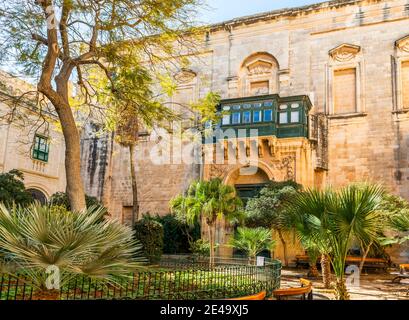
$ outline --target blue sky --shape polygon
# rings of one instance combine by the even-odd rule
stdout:
[[[206,0],[207,4],[210,8],[203,11],[200,20],[206,23],[213,23],[220,22],[234,18],[283,8],[294,7],[301,6],[324,1],[325,0],[287,0],[283,1],[277,0]]]

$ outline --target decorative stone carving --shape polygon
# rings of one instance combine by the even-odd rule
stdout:
[[[276,154],[276,149],[277,141],[275,137],[272,137],[266,140],[267,141],[267,145],[269,149],[270,155],[273,156]]]
[[[260,158],[264,157],[264,154],[263,147],[262,143],[258,143],[257,147],[258,149],[258,155]]]
[[[258,60],[246,66],[248,71],[248,74],[251,75],[261,75],[271,73],[273,64],[269,62],[264,60]]]
[[[210,167],[210,177],[213,178],[220,178],[222,179],[226,175],[228,171],[228,167],[215,164],[211,164]]]
[[[184,84],[189,83],[193,81],[197,75],[196,73],[191,70],[183,69],[174,75],[174,79],[180,84]]]
[[[250,145],[250,141],[247,140],[245,144],[246,157],[250,157],[251,146]]]
[[[348,44],[343,44],[329,51],[329,55],[335,60],[340,62],[344,62],[349,61],[355,58],[358,53],[360,52],[361,48],[362,47],[354,45]]]
[[[229,154],[229,145],[228,141],[224,141],[224,160],[228,160]]]
[[[398,40],[397,40],[395,44],[398,49],[405,52],[409,53],[409,35],[408,35],[404,37]]]
[[[281,159],[280,163],[277,166],[277,168],[281,170],[285,170],[285,179],[288,180],[295,180],[295,172],[294,174],[295,168],[295,156],[293,155],[289,155]]]

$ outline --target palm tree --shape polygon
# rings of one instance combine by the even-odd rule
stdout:
[[[59,299],[59,290],[47,290],[47,268],[51,266],[59,269],[60,288],[67,283],[77,275],[84,275],[94,279],[98,279],[104,283],[118,286],[121,280],[129,277],[131,272],[138,268],[144,260],[141,256],[141,246],[134,239],[132,229],[117,222],[101,219],[105,213],[103,208],[91,207],[82,214],[73,213],[59,207],[54,207],[34,205],[24,208],[14,206],[9,210],[1,203],[0,208],[0,246],[1,250],[0,263],[7,272],[12,275],[23,274],[27,276],[31,285],[36,288],[36,296],[45,299]]]
[[[237,195],[234,187],[222,183],[221,179],[216,178],[209,181],[203,181],[193,182],[190,186],[186,195],[178,195],[170,201],[170,206],[174,212],[180,215],[184,215],[187,222],[192,225],[197,221],[205,221],[208,228],[208,236],[210,244],[210,266],[214,267],[216,221],[220,218],[224,218],[228,221],[238,217],[242,204],[241,200]]]
[[[334,257],[332,263],[335,274],[337,278],[336,289],[338,300],[350,299],[346,288],[344,274],[345,266],[345,262],[350,245],[353,238],[365,243],[369,243],[378,238],[380,228],[382,228],[382,215],[379,210],[383,194],[383,189],[379,186],[356,186],[352,185],[342,189],[336,197],[332,198],[329,207],[326,223],[330,232],[328,233]]]
[[[245,251],[248,257],[250,262],[255,260],[256,256],[262,251],[267,249],[272,251],[276,243],[272,238],[271,231],[268,229],[260,227],[254,228],[239,227],[236,234],[234,238],[231,239],[230,244],[233,247]]]
[[[403,212],[398,214],[397,214],[392,217],[390,217],[389,223],[391,227],[391,229],[396,231],[400,233],[407,233],[409,230],[409,213],[407,212]],[[397,243],[401,244],[409,240],[409,235],[405,235],[401,236],[398,235],[390,240],[390,243]]]
[[[326,213],[328,199],[333,196],[332,191],[328,189],[322,192],[314,189],[310,189],[305,192],[300,193],[290,201],[286,202],[289,206],[289,215],[290,223],[304,248],[306,249],[310,257],[310,267],[314,258],[313,256],[316,255],[315,262],[318,258],[317,251],[321,256],[321,268],[324,287],[328,289],[331,287],[331,259],[330,261],[331,247],[327,235],[327,230],[323,227],[322,222]],[[316,275],[316,271],[310,269],[310,273]]]
[[[139,141],[140,129],[140,125],[137,116],[133,114],[123,118],[121,121],[118,121],[116,135],[115,140],[121,145],[128,148],[129,152],[130,168],[131,179],[132,193],[132,212],[131,225],[134,226],[135,222],[139,220],[139,211],[138,190],[136,174],[135,156],[135,148]]]
[[[409,235],[407,234],[409,230],[409,203],[405,200],[397,196],[387,194],[382,205],[382,210],[385,211],[386,220],[389,228],[393,233],[387,237],[383,237],[379,240],[381,245],[402,244],[409,240]]]
[[[319,191],[315,190],[308,190],[295,198],[292,207],[300,214],[304,214],[308,227],[312,231],[307,235],[319,243],[318,239],[326,239],[322,246],[327,246],[327,250],[331,253],[331,262],[336,278],[336,297],[340,300],[345,300],[350,298],[346,287],[345,278],[345,263],[348,251],[351,245],[351,241],[355,239],[368,244],[379,236],[379,232],[382,227],[382,215],[379,210],[383,194],[383,190],[380,186],[362,185],[350,185],[337,192],[330,190]]]

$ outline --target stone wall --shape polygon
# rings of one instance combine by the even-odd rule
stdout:
[[[100,198],[108,208],[111,216],[120,220],[130,222],[129,215],[132,211],[132,187],[131,183],[129,149],[120,145],[114,141],[114,135],[106,135],[99,137],[88,135],[82,139],[82,170],[87,193]],[[139,203],[141,215],[145,213],[165,215],[169,213],[169,200],[186,189],[191,181],[200,178],[200,166],[193,164],[156,164],[151,161],[151,153],[153,149],[158,147],[157,141],[148,139],[140,142],[137,146],[135,156]]]

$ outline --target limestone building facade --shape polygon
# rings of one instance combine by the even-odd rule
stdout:
[[[177,160],[166,164],[153,164],[150,155],[164,137],[154,132],[138,145],[138,181],[142,212],[165,214],[169,212],[168,201],[186,188],[192,179],[208,179],[219,175],[226,182],[241,188],[243,193],[271,180],[293,179],[307,187],[340,186],[359,181],[380,182],[390,191],[409,200],[409,2],[405,0],[336,0],[298,8],[279,10],[241,18],[213,25],[203,37],[203,49],[199,59],[193,59],[188,70],[180,70],[174,77],[182,80],[173,99],[177,102],[195,101],[211,91],[221,93],[221,109],[225,114],[220,127],[238,134],[238,130],[258,129],[258,135],[252,136],[247,130],[243,137],[222,139],[223,143],[205,143],[203,148],[204,158],[214,154],[219,146],[223,146],[223,163],[208,161],[203,164],[187,164]],[[112,136],[98,137],[87,129],[82,142],[83,173],[88,193],[104,199],[112,215],[127,222],[131,211],[131,189],[127,149],[114,143]],[[227,235],[221,234],[219,238],[222,243]],[[234,164],[228,163],[229,159],[237,159]]]
[[[44,204],[54,192],[65,191],[66,186],[65,173],[65,148],[63,135],[53,124],[57,117],[44,109],[40,115],[33,101],[33,94],[36,90],[29,83],[11,76],[4,72],[0,72],[0,173],[16,169],[23,173],[25,186],[35,199]],[[16,97],[22,97],[17,102]]]

